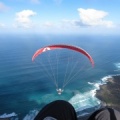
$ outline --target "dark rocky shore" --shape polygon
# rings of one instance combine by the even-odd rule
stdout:
[[[120,111],[120,75],[115,75],[117,76],[110,76],[112,77],[107,79],[107,84],[102,85],[100,86],[100,90],[97,90],[96,95],[96,97],[102,101],[107,105],[105,106],[111,107],[119,111]]]
[[[114,75],[116,76],[112,76],[107,79],[107,84],[104,84],[100,86],[100,90],[97,90],[96,92],[96,96],[100,101],[101,99],[101,107],[105,107],[106,106],[111,107],[119,111],[120,111],[120,75]],[[88,119],[90,115],[89,115],[82,117],[78,118],[78,120],[86,120]]]

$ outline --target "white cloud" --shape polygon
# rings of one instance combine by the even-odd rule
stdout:
[[[0,3],[0,12],[7,10],[8,10],[8,7],[6,6],[1,2]]]
[[[87,9],[79,8],[78,10],[80,18],[80,21],[76,21],[76,24],[80,25],[84,25],[87,26],[85,25],[92,26],[100,26],[113,27],[114,26],[112,21],[109,21],[104,19],[108,14],[109,13],[99,10],[91,9]]]
[[[17,27],[30,28],[33,26],[33,23],[31,19],[29,18],[36,15],[36,13],[31,10],[23,10],[23,11],[16,13],[16,19],[15,17],[16,22],[15,26]]]
[[[67,19],[62,20],[61,23],[62,29],[70,30],[70,28],[73,32],[75,30],[79,30],[88,29],[86,30],[93,28],[94,31],[96,28],[99,28],[100,31],[102,29],[103,31],[103,27],[105,29],[106,27],[106,29],[111,27],[112,28],[115,26],[112,21],[106,20],[105,21],[105,17],[109,14],[108,13],[103,11],[92,9],[84,9],[80,8],[78,9],[79,13],[80,19],[69,20]]]

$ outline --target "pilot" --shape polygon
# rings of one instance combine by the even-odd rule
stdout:
[[[58,89],[56,89],[59,95],[61,95],[64,90],[60,88]]]

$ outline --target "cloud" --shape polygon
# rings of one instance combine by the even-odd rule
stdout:
[[[1,2],[0,3],[0,12],[2,12],[8,10],[8,7],[6,6]]]
[[[113,27],[114,26],[112,21],[109,21],[104,19],[108,14],[109,13],[99,10],[91,9],[87,9],[79,8],[78,10],[80,18],[80,21],[76,21],[75,24],[78,25],[82,26],[80,25],[85,26],[83,25],[88,26],[100,26]]]
[[[23,10],[23,11],[16,13],[16,19],[15,17],[16,22],[15,26],[17,27],[30,28],[33,26],[33,23],[31,19],[29,18],[36,15],[36,13],[31,10]]]
[[[115,27],[115,26],[112,21],[106,20],[105,21],[105,16],[106,18],[108,14],[107,12],[93,9],[87,9],[79,8],[78,10],[80,18],[80,19],[69,20],[67,19],[63,19],[61,22],[62,29],[77,30],[82,29],[83,31],[82,27],[83,28],[87,29],[96,28],[94,29],[99,28],[99,30],[105,28],[111,28]]]

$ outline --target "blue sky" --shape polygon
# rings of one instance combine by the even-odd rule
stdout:
[[[0,0],[0,33],[4,33],[13,32],[13,33],[18,32],[22,32],[27,33],[31,32],[38,33],[65,33],[69,34],[73,33],[86,34],[119,34],[120,26],[120,9],[119,4],[120,6],[120,1],[118,0],[111,1],[109,0]]]

